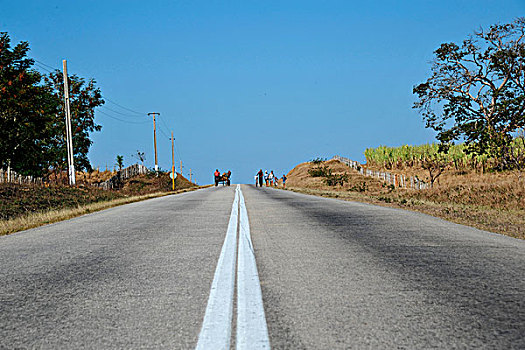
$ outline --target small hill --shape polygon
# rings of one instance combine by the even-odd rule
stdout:
[[[378,194],[389,191],[385,187],[382,181],[377,179],[364,176],[358,172],[344,164],[336,160],[329,160],[322,162],[306,162],[298,165],[287,174],[287,186],[292,187],[332,191],[347,191],[366,192],[372,194]],[[311,173],[320,169],[326,169],[326,171],[330,171],[332,175],[346,175],[347,181],[342,185],[331,186],[327,184],[326,177],[320,176],[312,176]]]
[[[157,192],[167,192],[172,191],[172,180],[167,173],[160,173],[158,177],[153,173],[139,175],[124,181],[123,187],[117,191],[129,195],[140,195]],[[190,181],[180,174],[177,174],[175,181],[175,190],[179,190],[191,188],[198,186]]]

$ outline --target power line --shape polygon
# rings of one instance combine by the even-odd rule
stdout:
[[[167,135],[163,132],[162,128],[165,128],[167,133],[171,132],[170,129],[164,121],[163,118],[160,117],[160,114],[158,119],[160,119],[162,123],[162,125],[160,124],[159,123],[158,128],[165,136]],[[171,139],[171,136],[169,136],[167,137]]]
[[[176,148],[176,152],[180,160],[181,159],[183,158],[181,156],[179,150],[180,149],[177,143],[177,139],[176,138],[174,139]]]
[[[50,73],[54,73],[55,72],[51,70],[40,64],[35,62],[35,66]]]
[[[113,104],[121,108],[134,113],[142,116],[147,114],[148,113],[144,113],[138,112],[134,110],[121,105],[113,101],[105,96],[102,96],[104,99]]]
[[[163,129],[159,127],[158,129],[166,138],[171,139],[171,136],[167,135],[163,130]]]
[[[164,118],[160,118],[161,120],[161,121],[166,128],[167,130],[171,130],[170,129],[164,120]]]
[[[180,155],[180,153],[178,145],[176,141],[176,137],[175,140],[176,152],[179,159],[182,159]],[[168,131],[170,130],[163,118],[160,118],[162,123],[165,126]]]
[[[99,110],[95,112],[97,112],[107,116],[108,117],[124,123],[133,124],[145,124],[150,122],[148,121],[144,121],[140,122],[136,121],[132,121],[121,119],[117,117],[116,117],[104,112],[104,111]]]
[[[140,116],[136,115],[133,115],[122,113],[118,111],[112,109],[106,106],[100,106],[100,108],[103,108],[108,110],[114,113],[124,116],[133,118],[137,118],[141,117],[145,118],[146,116],[145,114]]]
[[[32,59],[37,63],[38,63],[43,66],[46,67],[47,67],[54,70],[58,70],[57,68],[46,64],[45,63],[35,59]]]
[[[35,59],[33,59],[38,68],[40,68],[50,73],[54,73],[57,70],[61,71],[57,68]],[[145,113],[136,111],[130,108],[124,106],[110,99],[105,96],[102,96],[103,99],[123,109],[138,115],[140,116],[144,116],[147,114]],[[125,116],[130,116],[114,110],[113,110],[108,107],[104,107],[111,111],[118,114]]]
[[[164,121],[161,123],[164,125],[158,125],[160,126],[159,129],[163,135],[169,138],[171,138],[172,137],[168,136],[167,135],[163,130],[163,128],[166,128],[168,132],[169,130],[169,129]],[[180,154],[179,147],[177,143],[176,138],[174,138],[175,142],[176,150],[177,155],[179,159],[182,159]],[[161,117],[160,119],[162,120]]]

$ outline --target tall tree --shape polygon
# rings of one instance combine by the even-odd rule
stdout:
[[[30,45],[26,42],[21,42],[12,48],[8,33],[2,32],[0,36],[0,168],[10,167],[19,173],[27,175],[41,175],[49,164],[49,150],[51,146],[49,140],[54,131],[51,127],[52,116],[58,111],[59,104],[48,88],[39,84],[42,77],[40,73],[32,69],[34,61],[26,56]]]
[[[437,137],[443,144],[463,139],[471,151],[480,154],[489,154],[504,163],[505,156],[515,131],[525,126],[525,18],[517,18],[513,23],[491,26],[488,31],[481,30],[476,32],[459,45],[454,43],[444,43],[434,52],[435,56],[432,67],[432,75],[427,81],[414,87],[413,92],[419,97],[413,106],[421,112],[427,127],[438,132]]]

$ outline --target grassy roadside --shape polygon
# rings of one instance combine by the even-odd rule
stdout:
[[[122,205],[165,196],[187,192],[196,190],[202,187],[193,187],[170,192],[159,192],[142,195],[133,196],[114,199],[82,205],[72,208],[53,209],[31,213],[4,220],[0,220],[0,236],[9,234],[28,229],[69,219],[90,213]]]
[[[393,188],[384,184],[380,180],[362,176],[357,172],[336,161],[328,161],[323,164],[332,169],[334,173],[348,173],[348,182],[343,186],[327,186],[320,178],[310,176],[307,170],[314,169],[317,165],[306,163],[300,164],[288,174],[289,182],[287,189],[296,192],[350,201],[354,201],[420,212],[460,224],[521,239],[525,239],[525,187],[522,183],[518,182],[513,174],[486,174],[482,176],[474,174],[460,174],[450,173],[435,188],[421,191],[406,189]]]

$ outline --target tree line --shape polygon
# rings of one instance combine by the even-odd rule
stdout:
[[[24,41],[12,46],[8,33],[0,31],[0,168],[13,170],[22,175],[46,177],[54,171],[61,171],[67,168],[67,150],[66,145],[63,76],[59,70],[46,74],[42,74],[34,68],[35,61],[28,56],[29,43]],[[86,79],[72,74],[69,78],[69,90],[75,169],[92,171],[88,156],[88,151],[93,142],[90,137],[91,133],[101,130],[101,126],[94,122],[95,108],[105,103],[94,79]]]

